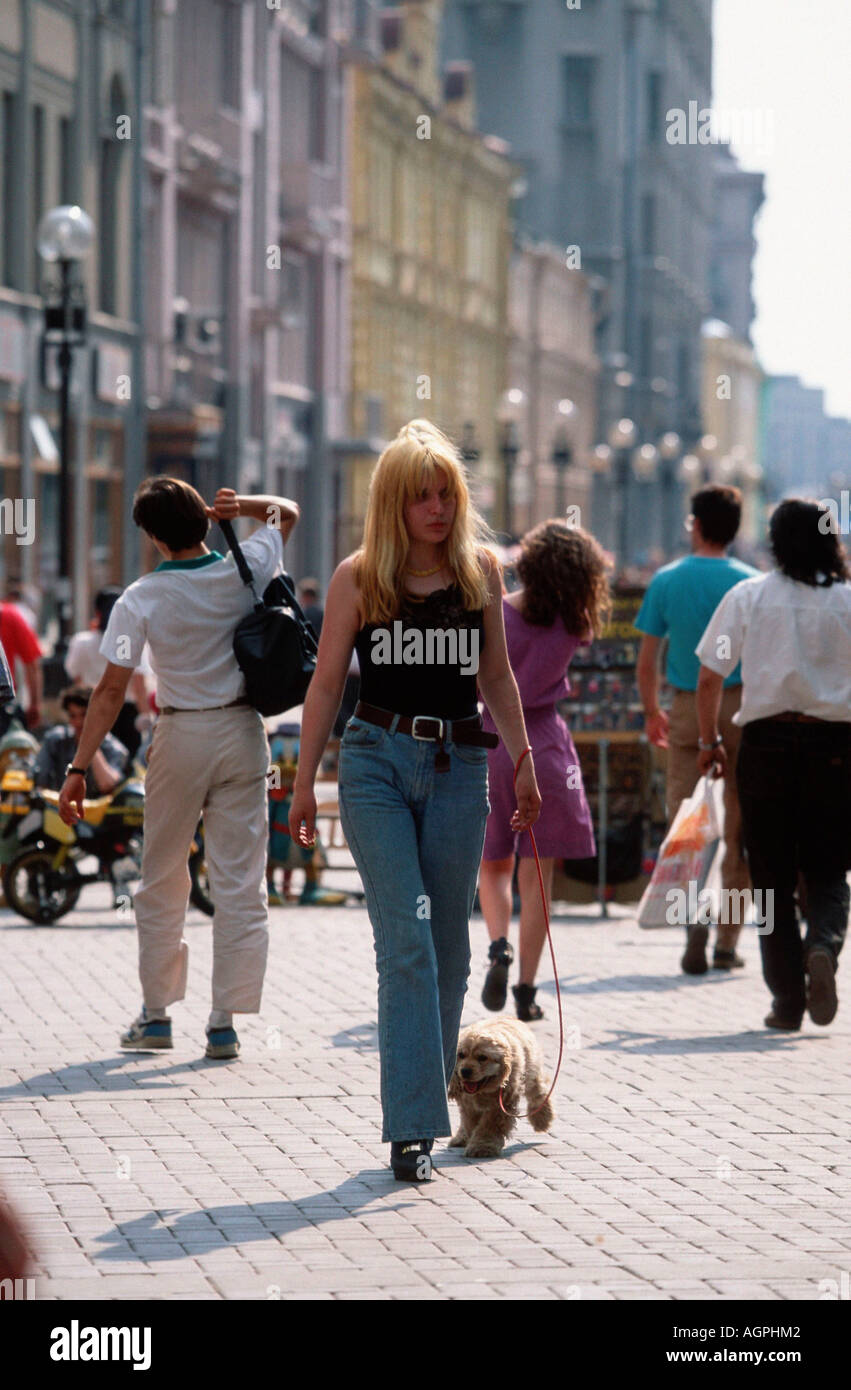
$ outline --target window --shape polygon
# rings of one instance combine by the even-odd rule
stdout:
[[[313,303],[315,280],[311,258],[294,252],[287,252],[282,261],[280,307],[282,311],[280,342],[279,380],[286,383],[310,387],[313,379],[312,361],[311,322],[314,311]]]
[[[38,293],[40,264],[36,246],[36,230],[44,211],[44,177],[45,161],[44,138],[45,115],[43,106],[34,105],[31,112],[32,128],[32,158],[30,244],[30,284],[33,291]]]
[[[14,201],[13,153],[15,143],[14,120],[15,109],[13,93],[3,92],[0,110],[0,141],[2,145],[2,201],[0,205],[0,250],[2,250],[2,262],[0,262],[0,282],[11,286],[13,277],[12,260],[12,222]]]
[[[98,245],[99,308],[106,313],[115,315],[117,299],[117,258],[118,186],[120,159],[118,143],[109,136],[101,140],[99,175],[99,207],[100,211]]]
[[[642,195],[641,207],[640,247],[642,255],[651,256],[655,255],[656,235],[656,200],[653,194]]]
[[[653,375],[653,344],[652,317],[648,314],[643,314],[640,319],[639,340],[639,376],[646,381],[650,380]]]
[[[591,125],[593,114],[594,58],[582,55],[569,55],[563,58],[563,119],[566,124],[575,125]]]
[[[322,161],[325,155],[323,82],[321,69],[311,68],[309,78],[309,100],[310,104],[309,115],[308,151],[310,160]]]
[[[73,204],[77,201],[75,194],[74,128],[72,119],[68,117],[60,117],[59,124],[60,192],[60,203],[65,204]]]
[[[240,109],[240,92],[239,88],[240,68],[240,40],[241,6],[232,4],[225,0],[221,20],[223,39],[220,53],[221,69],[221,98],[223,105],[235,110]]]
[[[662,128],[663,106],[663,77],[661,72],[653,71],[647,74],[646,119],[645,134],[646,142],[650,144],[655,143],[659,140]]]
[[[38,532],[40,543],[40,569],[44,576],[56,576],[58,572],[59,538],[59,479],[57,473],[41,473],[39,485],[40,499]]]

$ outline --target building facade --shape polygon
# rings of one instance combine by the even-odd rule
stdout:
[[[296,575],[310,571],[326,583],[334,564],[334,517],[339,505],[339,463],[347,433],[349,225],[347,178],[345,69],[375,52],[376,8],[359,0],[284,0],[267,5],[241,0],[153,0],[145,153],[148,196],[146,219],[148,462],[153,471],[180,471],[207,494],[223,483],[243,491],[281,492],[300,503],[303,518],[288,549],[287,563]]]
[[[797,376],[772,374],[765,379],[762,408],[762,460],[772,496],[799,495],[814,497],[833,496],[837,489],[848,485],[845,481],[851,474],[851,425],[847,420],[826,416],[823,390],[804,385]]]
[[[743,512],[740,537],[745,544],[756,545],[765,538],[765,513],[763,487],[761,410],[764,376],[752,345],[751,334],[755,311],[752,287],[754,259],[757,247],[755,222],[764,200],[764,175],[742,169],[728,146],[719,144],[713,150],[713,219],[711,233],[710,287],[714,317],[705,320],[702,331],[702,415],[705,434],[712,443],[711,456],[706,459],[712,477],[738,485],[743,494]]]
[[[75,624],[87,622],[93,591],[106,582],[121,582],[128,539],[124,502],[125,478],[133,466],[130,444],[135,349],[132,141],[136,112],[136,0],[5,0],[0,9],[0,459],[3,497],[32,502],[35,519],[33,542],[19,545],[16,535],[4,533],[0,553],[4,582],[18,576],[32,592],[44,624],[54,617],[61,527],[70,531]],[[39,259],[36,232],[43,213],[60,204],[80,204],[95,222],[94,246],[79,269],[88,312],[87,343],[75,348],[70,404],[73,477],[73,519],[62,514],[60,502],[58,375],[55,349],[42,347],[45,298],[53,298],[57,275]]]
[[[755,544],[764,538],[765,518],[762,504],[761,421],[763,374],[751,344],[734,334],[728,325],[717,320],[707,320],[703,329],[703,381],[702,408],[707,437],[715,441],[712,460],[707,460],[713,480],[732,483],[742,490],[743,510],[740,532],[742,540]]]
[[[448,0],[445,51],[471,60],[476,67],[482,123],[511,143],[514,158],[523,166],[526,192],[517,212],[523,231],[580,255],[573,263],[591,277],[598,294],[597,351],[601,361],[597,430],[601,442],[619,417],[636,422],[638,442],[655,445],[665,432],[676,431],[688,449],[701,435],[701,322],[709,313],[708,278],[713,152],[689,125],[691,113],[709,106],[712,56],[710,0],[590,0],[577,8],[555,3],[491,3],[487,0]],[[654,502],[653,489],[630,473],[627,480],[628,549],[636,555],[665,545],[662,508]],[[610,506],[611,488],[599,491],[603,508]],[[605,532],[610,518],[600,515],[599,528]]]
[[[510,247],[509,201],[515,170],[502,143],[476,133],[472,70],[464,64],[439,65],[439,32],[443,0],[410,0],[381,14],[381,60],[373,65],[351,67],[352,327],[350,434],[362,447],[349,453],[348,482],[339,516],[338,553],[343,555],[360,541],[369,478],[378,447],[412,417],[429,417],[459,443],[470,464],[478,503],[497,527],[508,525],[505,477],[499,445],[498,405],[508,377],[506,317]]]
[[[745,343],[750,343],[755,310],[752,285],[754,259],[757,248],[755,222],[765,199],[763,174],[742,169],[729,147],[720,143],[713,150],[713,215],[710,250],[711,255],[709,275],[712,317],[727,324],[736,338]]]
[[[552,245],[520,240],[512,253],[509,286],[509,353],[508,386],[501,410],[504,448],[517,447],[511,531],[518,535],[549,516],[564,516],[568,506],[579,510],[570,515],[590,526],[591,484],[588,460],[595,438],[599,362],[595,352],[594,300],[586,275],[566,265],[564,254]]]

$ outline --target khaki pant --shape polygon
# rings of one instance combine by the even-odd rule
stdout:
[[[744,856],[741,819],[735,773],[742,728],[731,721],[741,704],[742,687],[738,685],[723,689],[718,727],[728,758],[727,774],[724,780],[724,852],[721,867],[722,887],[738,894],[750,888],[749,872]],[[669,716],[667,764],[666,807],[669,826],[682,800],[692,794],[698,780],[697,764],[699,731],[695,692],[678,690],[674,694]],[[745,906],[749,900],[738,897],[726,901],[741,905],[741,914],[722,908],[717,943],[720,949],[733,949],[738,938]],[[739,915],[738,923],[725,922],[730,915]]]
[[[267,774],[270,750],[260,715],[248,706],[214,711],[184,712],[161,716],[154,733],[146,778],[142,882],[134,901],[139,941],[139,966],[145,1006],[157,1010],[185,997],[189,949],[183,935],[190,885],[187,855],[203,809],[205,848],[212,898],[214,902],[212,1003],[215,1010],[251,1013],[259,1011],[268,945],[266,870],[268,834]]]

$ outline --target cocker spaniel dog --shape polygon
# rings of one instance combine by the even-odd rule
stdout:
[[[456,1066],[448,1090],[449,1098],[457,1102],[460,1109],[460,1125],[449,1142],[449,1147],[463,1147],[467,1158],[498,1156],[513,1131],[524,1096],[532,1128],[538,1132],[548,1131],[555,1116],[551,1101],[543,1102],[550,1085],[544,1075],[541,1055],[533,1032],[521,1022],[507,1017],[468,1026],[459,1038]],[[500,1090],[505,1112],[499,1107]]]

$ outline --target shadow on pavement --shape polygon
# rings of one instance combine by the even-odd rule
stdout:
[[[364,1023],[342,1030],[333,1035],[331,1042],[334,1047],[343,1048],[359,1048],[377,1050],[378,1046],[378,1040],[377,1023]]]
[[[128,1260],[127,1244],[145,1247],[132,1253],[140,1262],[153,1263],[185,1258],[202,1249],[234,1248],[263,1240],[285,1238],[288,1233],[358,1216],[379,1201],[383,1212],[409,1209],[426,1194],[441,1194],[441,1173],[427,1186],[397,1183],[387,1167],[366,1168],[334,1188],[299,1199],[239,1205],[233,1204],[204,1208],[169,1219],[173,1214],[167,1209],[115,1224],[112,1230],[95,1239],[102,1248],[93,1255],[96,1260]],[[537,1151],[545,1140],[540,1138],[509,1144],[497,1159],[465,1159],[461,1150],[441,1150],[439,1168],[445,1177],[453,1170],[502,1163],[507,1188],[520,1187],[534,1177],[518,1166],[505,1167],[505,1159]],[[400,1199],[388,1204],[386,1198]]]
[[[819,1041],[816,1034],[787,1033],[758,1029],[741,1032],[678,1038],[620,1030],[609,1040],[590,1044],[590,1051],[627,1051],[632,1055],[678,1055],[690,1053],[734,1052],[745,1053],[770,1053],[794,1043]]]
[[[439,1177],[421,1190],[410,1184],[401,1190],[388,1168],[364,1169],[333,1189],[295,1200],[285,1200],[243,1205],[231,1204],[201,1209],[169,1219],[170,1211],[153,1212],[126,1222],[119,1222],[107,1233],[98,1237],[96,1243],[104,1247],[93,1254],[96,1260],[128,1260],[127,1243],[145,1245],[145,1250],[133,1253],[142,1261],[152,1263],[184,1258],[198,1252],[199,1247],[210,1249],[241,1247],[254,1242],[284,1237],[291,1232],[356,1216],[376,1202],[382,1202],[381,1211],[401,1211],[413,1205],[429,1189],[433,1191],[440,1183]],[[389,1197],[404,1198],[388,1206],[384,1200]],[[222,1237],[220,1241],[209,1239],[217,1235]]]
[[[0,931],[7,933],[20,931],[26,934],[86,930],[111,931],[118,930],[135,931],[135,918],[131,913],[121,914],[116,913],[115,920],[105,921],[103,909],[90,909],[91,917],[99,916],[99,920],[79,921],[79,915],[85,909],[75,908],[73,922],[64,917],[50,924],[38,924],[30,922],[11,912],[0,911]]]
[[[57,1094],[56,1082],[60,1083],[64,1095],[88,1093],[103,1095],[124,1091],[141,1091],[139,1083],[144,1083],[144,1090],[170,1090],[174,1088],[168,1080],[158,1084],[155,1078],[172,1076],[182,1073],[195,1073],[222,1069],[222,1060],[207,1059],[202,1055],[192,1061],[175,1063],[169,1066],[150,1067],[123,1074],[120,1069],[142,1057],[157,1055],[129,1052],[116,1057],[90,1062],[82,1062],[35,1075],[24,1082],[0,1087],[0,1100],[25,1097],[31,1099],[40,1093],[45,1099]]]
[[[561,995],[578,995],[590,993],[660,991],[695,987],[698,983],[703,987],[717,987],[737,977],[732,972],[716,971],[699,977],[686,975],[682,973],[650,975],[633,974],[584,980],[571,977],[558,980]],[[552,980],[543,980],[538,987],[540,992],[554,994],[555,988]]]

